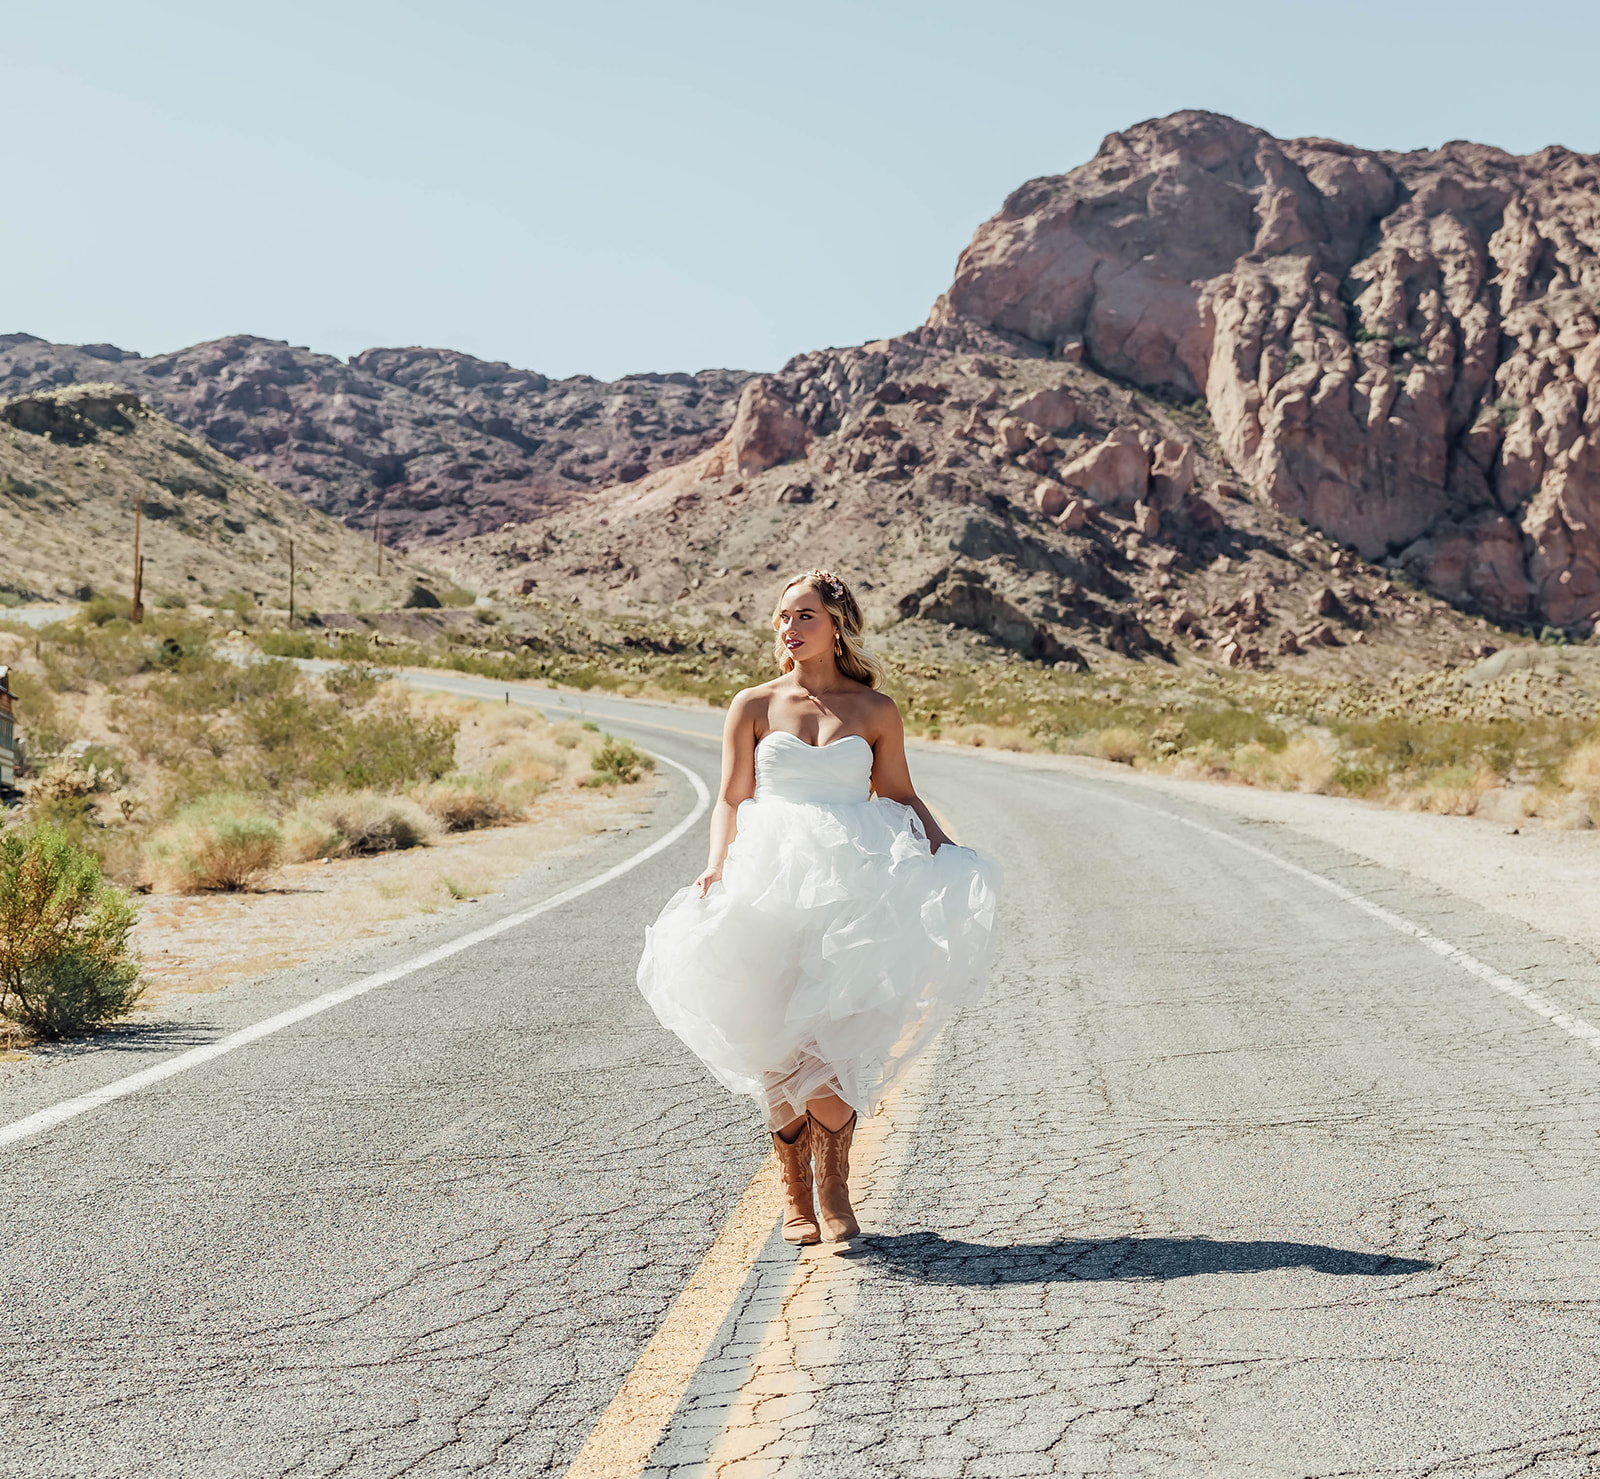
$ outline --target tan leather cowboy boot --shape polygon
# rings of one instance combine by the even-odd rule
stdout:
[[[828,1241],[839,1241],[859,1235],[859,1225],[850,1202],[848,1186],[849,1154],[857,1119],[854,1113],[846,1125],[837,1131],[830,1131],[813,1116],[808,1114],[809,1128],[815,1162],[816,1201],[823,1235]]]
[[[785,1212],[782,1230],[784,1241],[797,1244],[815,1244],[821,1239],[814,1211],[811,1131],[809,1122],[803,1121],[794,1141],[789,1143],[774,1131],[772,1136],[774,1147],[781,1170],[785,1197]]]

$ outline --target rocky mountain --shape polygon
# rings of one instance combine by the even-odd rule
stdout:
[[[0,618],[14,600],[82,598],[86,590],[131,595],[136,509],[142,509],[140,549],[145,561],[144,599],[147,605],[215,605],[230,596],[277,609],[288,605],[291,542],[294,550],[298,609],[437,605],[445,587],[411,558],[386,551],[380,579],[374,543],[218,452],[150,409],[133,393],[108,383],[59,388],[0,402]]]
[[[25,334],[0,335],[0,397],[14,397],[76,382],[114,380],[219,450],[334,517],[364,528],[382,519],[386,540],[409,546],[478,532],[561,505],[580,493],[682,461],[716,441],[728,428],[746,373],[729,371],[631,376],[609,383],[579,376],[560,381],[444,349],[371,349],[348,361],[244,334],[148,358],[109,345],[57,346]]]
[[[470,538],[450,557],[464,574],[537,599],[749,613],[777,567],[826,560],[864,573],[884,617],[913,612],[1060,662],[1082,653],[1201,649],[1231,664],[1312,659],[1329,644],[1432,622],[1405,591],[1413,582],[1456,606],[1465,619],[1438,626],[1460,648],[1492,622],[1588,637],[1600,613],[1600,160],[1554,147],[1524,158],[1467,142],[1401,155],[1316,139],[1283,140],[1219,114],[1186,111],[1110,135],[1090,163],[1022,186],[976,234],[923,328],[887,341],[799,356],[773,375],[726,372],[561,382],[442,350],[371,350],[349,362],[243,337],[143,360],[109,346],[56,347],[19,335],[0,341],[0,387],[13,393],[94,374],[121,380],[210,442],[358,527],[382,516],[394,539],[413,544]]]
[[[437,551],[458,580],[545,608],[762,624],[786,576],[818,563],[849,573],[882,640],[905,651],[963,656],[983,647],[1074,668],[1150,660],[1383,674],[1473,657],[1496,645],[1487,623],[1455,611],[1272,507],[1245,495],[1201,402],[1153,396],[1021,337],[957,320],[858,348],[807,355],[747,386],[728,436],[687,463],[587,497],[556,514]]]
[[[1015,334],[1054,358],[1082,361],[1121,381],[1170,395],[1203,397],[1229,465],[1259,499],[1376,559],[1392,559],[1438,594],[1499,619],[1591,631],[1600,609],[1600,159],[1553,147],[1523,158],[1470,142],[1403,154],[1366,151],[1324,139],[1284,140],[1215,113],[1183,112],[1110,135],[1089,164],[1021,186],[975,235],[930,323],[974,323]]]

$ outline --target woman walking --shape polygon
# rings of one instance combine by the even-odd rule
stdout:
[[[757,1099],[773,1138],[785,1186],[784,1238],[794,1243],[843,1240],[859,1232],[848,1189],[849,1152],[858,1114],[871,1115],[953,1010],[982,994],[988,970],[999,881],[994,861],[951,843],[911,785],[898,709],[878,688],[882,671],[861,645],[862,614],[846,583],[829,571],[811,570],[786,585],[773,614],[780,677],[735,695],[725,725],[720,790],[711,821],[708,865],[695,883],[673,896],[648,934],[637,983],[663,1024],[676,1033],[729,1090]]]

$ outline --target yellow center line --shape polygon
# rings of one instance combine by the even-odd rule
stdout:
[[[638,1479],[650,1460],[777,1223],[783,1202],[777,1160],[769,1156],[744,1192],[729,1219],[566,1472],[566,1479]],[[862,1269],[840,1254],[848,1244],[801,1248],[762,1338],[761,1349],[743,1379],[707,1461],[710,1475],[722,1465],[747,1459],[781,1437],[783,1421],[807,1411],[820,1391],[822,1373],[836,1361],[842,1328],[853,1309]],[[861,1122],[852,1151],[852,1197],[865,1222],[885,1212],[908,1161],[921,1083],[937,1053],[935,1042],[875,1117]]]
[[[730,1218],[674,1303],[567,1471],[567,1479],[638,1479],[778,1219],[783,1201],[777,1160],[769,1156],[743,1193]]]

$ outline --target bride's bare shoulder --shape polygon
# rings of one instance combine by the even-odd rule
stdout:
[[[862,701],[867,721],[873,728],[881,730],[886,727],[899,724],[900,720],[898,706],[890,696],[880,691],[863,688]]]
[[[730,720],[736,723],[746,723],[764,721],[775,685],[770,682],[738,691],[729,703],[728,710]]]

